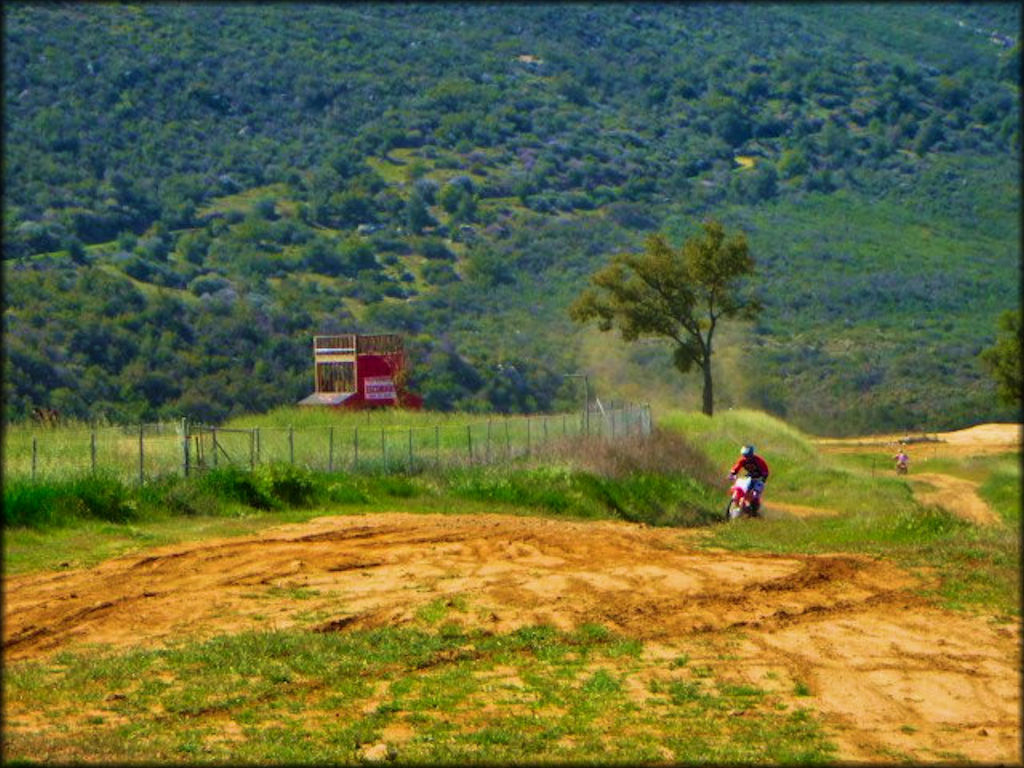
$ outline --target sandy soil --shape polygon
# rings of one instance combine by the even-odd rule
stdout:
[[[277,527],[258,536],[190,543],[111,560],[91,569],[17,575],[4,579],[4,662],[41,658],[80,643],[152,646],[188,637],[199,638],[254,628],[299,626],[322,632],[401,624],[438,599],[460,602],[463,622],[504,632],[526,624],[549,623],[567,630],[591,621],[646,641],[648,653],[670,659],[681,644],[740,637],[727,662],[711,652],[701,663],[729,666],[728,672],[762,686],[767,675],[790,692],[798,681],[811,691],[793,702],[819,712],[840,746],[839,760],[855,762],[930,762],[966,759],[987,763],[1020,764],[1020,627],[934,608],[914,594],[920,579],[881,560],[852,555],[788,556],[711,551],[693,546],[701,533],[610,522],[586,523],[512,517],[376,514],[319,518],[306,524]]]
[[[828,452],[861,451],[875,448],[889,450],[903,445],[913,461],[915,453],[925,457],[956,456],[1005,452],[1019,450],[1024,439],[1024,428],[1021,424],[1007,423],[980,424],[966,429],[951,432],[920,434],[907,433],[845,438],[823,438],[814,442]]]

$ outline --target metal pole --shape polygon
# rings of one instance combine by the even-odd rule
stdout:
[[[488,419],[487,425],[485,457],[486,463],[490,464],[491,458],[491,435],[492,423],[491,419]]]
[[[96,472],[96,433],[94,428],[91,432],[90,446],[91,458],[91,470],[94,475]]]
[[[140,487],[144,482],[144,425],[140,423],[139,428],[139,481]]]
[[[333,473],[333,461],[334,443],[333,438],[334,430],[332,425],[329,429],[329,452],[328,471]]]
[[[412,471],[414,458],[413,451],[413,430],[410,426],[408,434],[408,447],[409,469],[410,473]]]
[[[506,458],[510,456],[511,454],[510,434],[509,427],[508,417],[506,416],[504,423],[505,428],[506,446]]]
[[[37,438],[33,436],[32,441],[32,462],[31,466],[32,472],[32,478],[33,482],[36,478],[37,466]]]
[[[354,428],[354,452],[353,469],[358,471],[359,455],[359,430],[358,426]]]
[[[216,427],[211,428],[212,442],[212,464],[215,469],[218,464],[218,450],[217,431]]]
[[[293,466],[295,462],[294,451],[294,427],[290,425],[289,430],[289,440],[290,462]]]
[[[254,428],[249,430],[250,440],[250,469],[254,471],[255,465],[255,457],[256,435],[256,429]]]
[[[439,425],[435,425],[435,463],[438,467],[440,464],[440,451],[439,447],[440,443],[439,438]]]
[[[467,425],[467,440],[469,461],[472,465],[473,457],[472,438],[471,429],[471,425]]]
[[[383,427],[381,429],[381,451],[382,461],[384,472],[387,468],[387,455],[386,442],[385,431]]]
[[[529,457],[531,453],[531,421],[528,415],[526,422],[526,456]]]

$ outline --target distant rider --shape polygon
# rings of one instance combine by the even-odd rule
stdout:
[[[745,445],[741,449],[739,458],[730,471],[730,479],[734,481],[738,473],[742,470],[751,478],[749,493],[752,499],[751,509],[756,513],[760,507],[761,496],[767,479],[769,475],[769,468],[767,462],[760,456],[755,453],[754,445]]]
[[[907,474],[909,462],[909,457],[902,448],[894,457],[896,463],[895,467],[897,474]]]

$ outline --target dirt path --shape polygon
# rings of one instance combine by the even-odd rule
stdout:
[[[915,496],[921,503],[940,506],[979,525],[994,525],[999,523],[999,518],[977,494],[977,484],[967,480],[939,473],[918,473],[907,477],[914,489]],[[924,483],[932,489],[922,490],[917,483]]]
[[[3,662],[42,658],[81,643],[158,646],[166,642],[268,627],[336,631],[410,622],[424,606],[439,600],[457,602],[462,622],[500,632],[544,622],[569,630],[589,621],[644,640],[654,663],[675,657],[681,647],[718,647],[719,638],[740,639],[727,661],[715,652],[698,661],[761,686],[774,679],[783,695],[803,686],[809,694],[792,700],[795,707],[810,707],[823,717],[840,747],[839,760],[861,762],[934,762],[962,757],[977,762],[1019,764],[1021,755],[1019,626],[940,610],[915,596],[920,579],[878,559],[849,555],[776,555],[711,551],[694,546],[701,533],[610,522],[572,522],[504,516],[450,516],[395,513],[322,518],[269,530],[258,536],[177,545],[108,561],[92,569],[25,574],[4,578]]]

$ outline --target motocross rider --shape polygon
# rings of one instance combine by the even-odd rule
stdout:
[[[755,453],[754,445],[745,445],[741,449],[739,458],[730,471],[730,480],[734,480],[741,469],[752,479],[749,492],[753,501],[751,506],[755,513],[760,509],[761,496],[765,483],[769,475],[769,468],[767,462],[760,456]]]
[[[901,447],[899,452],[893,457],[896,463],[895,467],[898,474],[906,474],[908,470],[909,458],[904,449]]]

